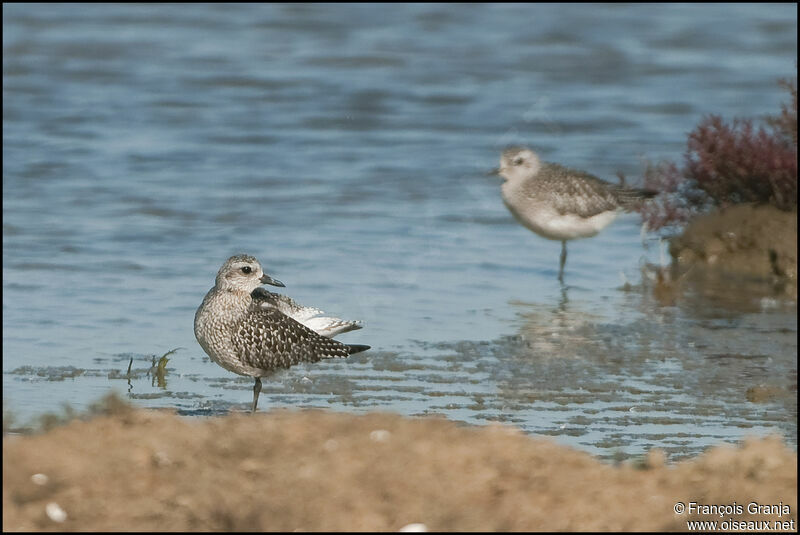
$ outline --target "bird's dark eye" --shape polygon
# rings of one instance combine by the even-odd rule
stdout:
[[[252,272],[252,268],[249,266],[245,266],[241,268],[241,271],[246,274],[250,274]]]
[[[521,165],[523,162],[524,161],[522,157],[517,157],[519,158],[514,159],[513,164],[516,165]]]

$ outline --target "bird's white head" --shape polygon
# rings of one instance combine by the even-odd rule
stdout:
[[[255,289],[264,284],[268,284],[283,287],[283,283],[265,274],[262,269],[261,265],[255,257],[248,255],[236,255],[229,258],[220,269],[216,277],[216,285],[218,289],[224,290],[250,293]]]
[[[500,166],[497,170],[498,174],[508,181],[515,182],[537,174],[541,166],[541,162],[538,156],[531,150],[525,147],[510,147],[501,153]]]

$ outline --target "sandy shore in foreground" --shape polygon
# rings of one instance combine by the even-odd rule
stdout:
[[[110,414],[72,423],[35,436],[6,436],[3,441],[3,531],[28,530],[168,530],[398,530],[412,523],[422,523],[430,530],[687,530],[686,520],[788,522],[796,529],[797,454],[775,437],[748,441],[739,447],[720,446],[695,459],[667,466],[658,452],[652,452],[644,463],[613,466],[548,440],[528,437],[508,426],[465,427],[440,418],[409,418],[391,414],[354,415],[315,410],[270,412],[192,420],[161,411],[148,411],[119,407]],[[731,514],[675,514],[677,504],[732,505]],[[749,514],[750,503],[791,508],[789,514]]]

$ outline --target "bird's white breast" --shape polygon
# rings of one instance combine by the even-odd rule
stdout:
[[[535,233],[545,238],[553,240],[569,240],[594,236],[616,218],[618,214],[617,210],[606,211],[590,217],[583,217],[573,214],[561,214],[544,202],[539,202],[522,194],[517,185],[507,181],[502,187],[502,195],[505,204],[518,221]]]

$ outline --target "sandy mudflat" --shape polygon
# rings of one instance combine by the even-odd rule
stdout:
[[[507,426],[467,427],[438,418],[408,418],[386,413],[355,415],[322,411],[276,411],[191,420],[162,411],[146,411],[120,407],[111,414],[72,422],[39,435],[5,437],[3,441],[3,530],[155,530],[397,530],[411,523],[424,523],[429,530],[687,530],[686,520],[759,520],[796,522],[797,455],[774,437],[749,441],[739,447],[721,446],[693,460],[665,466],[659,452],[651,452],[648,462],[613,466],[548,440],[528,437]],[[676,515],[675,502],[744,506],[743,514]],[[749,503],[790,506],[790,515],[751,515],[745,510]]]

